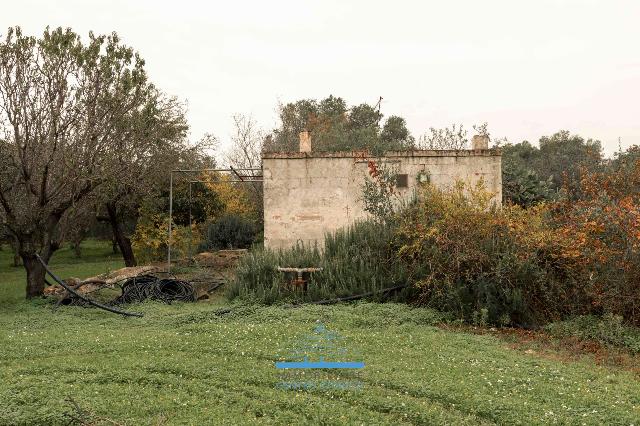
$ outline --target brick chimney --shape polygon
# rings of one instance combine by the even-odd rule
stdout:
[[[484,150],[488,149],[489,141],[489,137],[484,135],[474,135],[472,139],[472,149],[475,150]]]
[[[310,133],[306,130],[305,130],[299,133],[299,151],[302,152],[311,152],[311,140]]]

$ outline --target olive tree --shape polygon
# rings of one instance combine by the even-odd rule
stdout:
[[[0,181],[0,203],[4,225],[14,237],[27,274],[26,296],[30,298],[43,294],[45,270],[37,260],[36,254],[47,262],[60,244],[58,228],[62,217],[74,206],[83,202],[104,185],[119,176],[130,176],[128,172],[137,160],[149,155],[153,141],[141,136],[148,128],[140,123],[140,114],[155,102],[155,90],[148,80],[143,61],[133,49],[122,44],[116,34],[98,35],[91,33],[85,43],[72,29],[46,29],[40,38],[23,35],[20,27],[10,28],[0,44]]]
[[[132,121],[138,130],[132,136],[138,139],[135,145],[144,149],[135,156],[121,159],[128,164],[119,175],[111,175],[97,192],[97,219],[109,224],[113,233],[113,237],[119,248],[126,266],[135,266],[137,262],[131,244],[130,235],[137,221],[139,209],[145,198],[157,197],[167,190],[169,183],[169,171],[174,168],[189,167],[209,145],[208,137],[191,147],[187,142],[186,136],[188,128],[186,122],[184,106],[174,98],[169,98],[155,91],[150,97],[150,102],[143,108],[133,114]]]
[[[321,100],[305,99],[279,106],[279,126],[265,140],[263,148],[266,152],[287,151],[298,151],[299,132],[306,130],[311,133],[314,151],[337,151],[368,150],[374,153],[382,153],[386,151],[414,149],[415,141],[408,130],[404,119],[397,116],[389,116],[381,127],[383,116],[378,108],[365,104],[355,105],[349,108],[343,98],[331,96]]]

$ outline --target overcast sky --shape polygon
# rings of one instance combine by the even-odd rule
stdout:
[[[1,34],[7,26],[21,25],[26,33],[40,34],[45,26],[69,26],[81,34],[118,32],[124,42],[139,51],[155,84],[168,93],[187,101],[192,140],[197,140],[206,132],[214,133],[225,145],[231,136],[233,113],[251,114],[265,130],[276,126],[276,104],[306,98],[323,98],[331,94],[343,97],[349,104],[374,103],[383,96],[382,113],[404,116],[415,137],[431,128],[461,123],[470,128],[472,124],[488,121],[492,136],[507,137],[510,141],[535,140],[563,129],[602,141],[608,154],[617,149],[619,136],[623,147],[640,143],[640,1],[475,0],[405,1],[296,0],[290,1],[157,1],[24,0],[4,1],[0,9]]]

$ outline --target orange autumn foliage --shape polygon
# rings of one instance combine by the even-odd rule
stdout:
[[[626,322],[640,326],[640,161],[620,167],[609,166],[599,171],[582,170],[580,184],[564,188],[557,201],[528,208],[510,205],[497,208],[490,206],[491,195],[481,188],[462,184],[443,190],[427,185],[423,186],[415,203],[400,214],[397,241],[399,259],[408,265],[413,283],[419,291],[419,302],[444,310],[456,312],[467,320],[503,324],[536,324],[577,315],[611,314],[623,317]]]
[[[219,216],[234,215],[249,219],[255,219],[258,213],[255,202],[252,201],[247,184],[233,182],[229,175],[213,172],[206,172],[201,177],[207,187],[214,192],[224,207]]]
[[[569,272],[580,284],[581,290],[589,299],[590,313],[612,313],[623,316],[626,321],[640,325],[640,161],[636,161],[623,167],[619,166],[596,172],[583,169],[579,187],[571,190],[565,188],[561,198],[553,206],[552,210],[557,232],[573,244],[562,251],[562,256],[572,261]]]

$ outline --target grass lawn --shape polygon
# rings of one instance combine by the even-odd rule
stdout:
[[[103,241],[88,240],[82,243],[82,258],[76,258],[72,249],[66,246],[55,252],[50,262],[55,274],[64,279],[73,276],[83,278],[124,267],[124,263],[120,254],[113,254],[111,244]],[[26,283],[24,267],[11,267],[13,259],[12,253],[9,247],[4,246],[0,254],[0,310],[5,305],[24,300]]]
[[[0,295],[11,300],[0,305],[0,424],[66,424],[69,420],[66,414],[84,418],[87,424],[233,424],[264,423],[287,424],[525,424],[548,423],[571,424],[640,424],[640,380],[631,372],[617,368],[597,366],[588,360],[563,362],[508,348],[504,342],[489,335],[476,335],[435,327],[439,316],[430,310],[412,309],[404,305],[364,303],[338,306],[309,306],[293,309],[230,304],[231,311],[225,315],[218,311],[225,302],[163,305],[151,302],[129,308],[145,312],[144,318],[123,318],[103,311],[66,306],[53,313],[45,302],[14,302],[23,292],[5,290]],[[349,348],[359,353],[367,366],[356,377],[347,372],[344,377],[362,381],[360,390],[288,390],[276,388],[282,378],[273,363],[277,355],[287,351],[302,336],[311,332],[318,319],[345,339]],[[83,265],[61,253],[52,263],[60,275],[90,275],[120,266],[115,257],[101,263],[99,255],[109,251],[96,245],[93,259]],[[4,260],[0,272],[0,286],[15,287],[22,272],[6,269]],[[67,401],[70,397],[79,405],[81,414]]]

